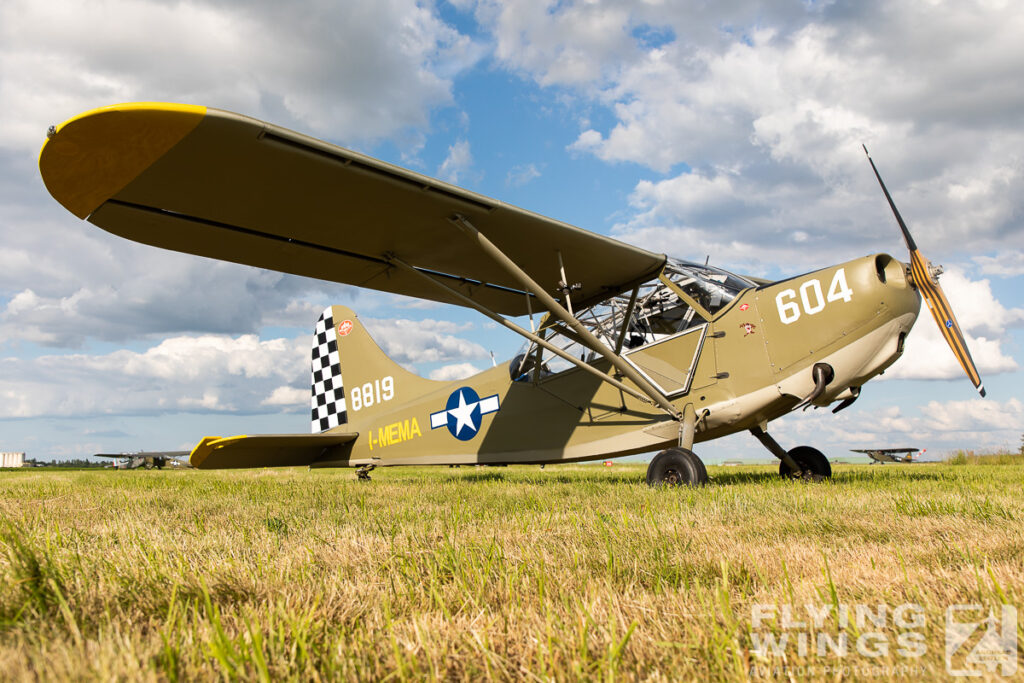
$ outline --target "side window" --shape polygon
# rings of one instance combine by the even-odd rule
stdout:
[[[636,307],[624,344],[626,349],[635,349],[660,340],[683,331],[703,321],[688,304],[682,301],[672,292],[666,288],[655,297],[650,298]]]
[[[509,365],[510,378],[514,381],[531,382],[536,378],[543,379],[576,367],[573,363],[547,349],[538,349],[537,345],[530,343],[521,347]],[[588,363],[600,357],[597,353],[567,337],[556,333],[552,327],[539,333],[554,345],[573,357]]]

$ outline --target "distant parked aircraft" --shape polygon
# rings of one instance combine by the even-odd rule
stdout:
[[[874,461],[870,464],[892,462],[900,462],[907,463],[916,462],[913,454],[918,452],[918,448],[889,448],[887,449],[864,449],[866,450],[850,449],[854,452],[867,454]]]
[[[109,454],[98,453],[94,457],[112,458],[116,459],[113,465],[114,469],[135,469],[141,467],[148,469],[156,468],[161,470],[166,466],[177,468],[190,468],[188,461],[189,451],[172,451],[170,452],[144,452]]]

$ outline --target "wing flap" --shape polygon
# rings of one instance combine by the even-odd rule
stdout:
[[[90,222],[129,239],[170,249],[391,292],[431,298],[442,296],[411,275],[403,276],[386,264],[392,254],[421,270],[446,275],[449,282],[462,280],[470,297],[502,313],[517,315],[528,312],[520,284],[448,221],[455,212],[463,215],[544,288],[554,292],[560,279],[558,255],[562,255],[569,281],[583,285],[573,293],[574,304],[585,306],[657,274],[665,257],[497,201],[358,153],[230,112],[210,109],[179,140],[138,171],[129,182],[86,171],[89,157],[117,155],[139,135],[157,136],[174,125],[172,141],[185,126],[175,118],[196,115],[176,112],[175,105],[127,105],[88,113],[79,119],[97,121],[79,130],[124,130],[124,136],[79,134],[66,140],[67,124],[45,143],[39,163],[50,192],[70,209],[69,196],[89,195]],[[161,215],[161,221],[129,220],[125,208]],[[60,184],[49,180],[58,168],[63,169]],[[102,119],[116,115],[116,122],[100,125]],[[81,216],[83,203],[73,209]]]
[[[333,459],[343,459],[344,452],[348,452],[359,433],[326,433],[320,434],[246,435],[227,437],[204,437],[191,453],[189,461],[192,466],[199,469],[222,469],[272,467],[307,466],[325,457]]]

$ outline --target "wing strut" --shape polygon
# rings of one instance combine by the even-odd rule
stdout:
[[[663,410],[679,422],[683,416],[664,394],[596,337],[532,278],[508,257],[461,214],[454,214],[449,220],[471,238],[502,267],[525,288],[535,295],[548,311],[560,319],[580,337],[582,343],[605,358],[623,375],[627,377]]]
[[[616,346],[614,351],[617,355],[620,354],[627,334],[628,334],[629,322],[631,320],[637,299],[640,287],[636,286],[632,291],[624,316],[623,322],[618,336],[616,342]]]
[[[606,382],[648,404],[654,404],[651,399],[620,381],[600,371],[552,344],[536,334],[529,332],[479,303],[424,272],[419,270],[397,257],[392,255],[387,258],[392,264],[410,273],[418,276],[434,284],[456,298],[467,306],[475,309],[496,322],[542,347]]]

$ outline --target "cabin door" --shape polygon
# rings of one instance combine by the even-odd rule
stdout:
[[[624,358],[665,394],[670,398],[688,393],[693,385],[694,375],[708,331],[708,324],[705,323],[625,353]]]

